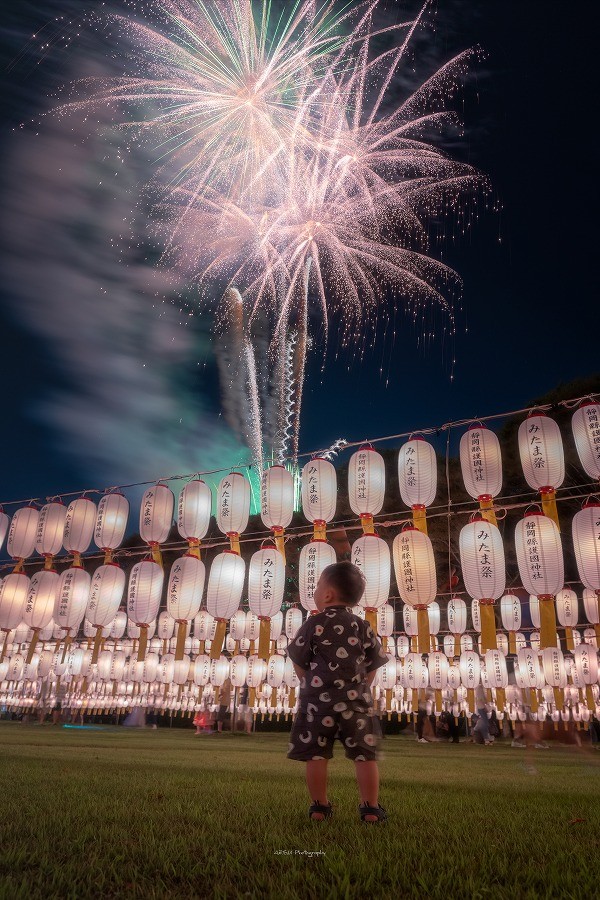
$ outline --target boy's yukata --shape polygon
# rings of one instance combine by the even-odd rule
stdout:
[[[377,747],[380,730],[379,723],[373,713],[373,703],[370,689],[365,680],[367,674],[385,664],[388,659],[370,625],[343,606],[334,606],[308,618],[288,646],[288,654],[292,661],[307,673],[300,686],[299,705],[290,736],[289,758],[302,761],[332,758],[334,738],[339,737],[344,746],[346,756],[351,759],[368,761],[377,759]]]

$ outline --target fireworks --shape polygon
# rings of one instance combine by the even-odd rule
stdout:
[[[103,83],[83,105],[110,102],[134,113],[129,126],[156,146],[165,187],[158,200],[167,230],[164,261],[184,269],[205,295],[224,294],[236,308],[223,319],[235,322],[236,378],[248,400],[249,441],[258,464],[262,460],[263,416],[253,341],[268,330],[271,358],[260,362],[278,382],[269,393],[278,398],[277,452],[298,453],[300,412],[306,355],[319,310],[324,338],[333,315],[339,320],[342,343],[352,342],[357,324],[375,323],[383,297],[395,297],[414,310],[434,303],[452,316],[449,299],[460,278],[428,253],[428,224],[431,216],[459,209],[460,199],[485,182],[477,171],[448,157],[431,142],[432,129],[441,129],[453,118],[444,105],[469,61],[469,51],[452,59],[409,96],[389,110],[396,76],[429,2],[413,20],[376,29],[373,22],[379,0],[347,5],[307,0],[276,4],[268,0],[164,0],[159,20],[118,19],[134,47],[134,75]],[[395,35],[394,48],[374,53],[373,38],[385,32]]]

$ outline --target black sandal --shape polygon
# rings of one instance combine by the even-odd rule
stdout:
[[[363,823],[369,825],[380,824],[387,821],[387,814],[384,808],[379,805],[376,808],[367,804],[361,804],[359,807],[360,818]],[[376,816],[376,821],[374,822],[367,821],[367,816]]]
[[[333,813],[333,808],[330,801],[326,806],[317,802],[313,802],[308,811],[310,821],[323,821],[332,817]],[[323,820],[313,818],[314,813],[323,815]]]

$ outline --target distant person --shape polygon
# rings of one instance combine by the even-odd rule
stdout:
[[[477,742],[476,735],[479,735],[484,745],[492,745],[494,741],[490,733],[489,727],[488,710],[488,705],[484,688],[482,684],[478,684],[475,694],[477,714],[478,718],[475,726],[473,730],[475,743]]]
[[[245,685],[240,689],[238,712],[239,710],[240,719],[243,725],[243,729],[246,734],[251,734],[253,722],[252,710],[248,704],[248,694],[249,690],[247,685]]]
[[[321,821],[332,816],[332,807],[327,795],[327,771],[336,736],[342,741],[346,756],[354,761],[360,797],[359,815],[363,822],[373,824],[383,821],[388,817],[378,801],[379,779],[377,748],[380,730],[374,711],[370,687],[377,669],[386,663],[387,657],[370,625],[347,609],[356,605],[364,592],[365,582],[361,571],[348,561],[329,565],[323,572],[314,593],[314,601],[319,613],[308,618],[288,646],[288,654],[301,681],[298,708],[291,731],[288,758],[306,762],[306,783],[312,802],[308,814],[312,820]]]
[[[228,716],[231,699],[232,686],[229,677],[224,682],[220,689],[219,696],[219,706],[216,718],[218,734],[223,731],[223,725]]]

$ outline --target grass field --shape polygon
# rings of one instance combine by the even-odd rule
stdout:
[[[131,731],[124,728],[90,731],[0,723],[2,830],[0,845],[0,898],[208,897],[340,898],[385,897],[594,897],[600,883],[600,753],[590,749],[515,750],[507,746],[419,745],[407,736],[389,737],[383,745],[381,801],[390,814],[387,826],[369,827],[359,824],[352,766],[339,753],[331,768],[331,795],[336,808],[333,820],[319,824],[308,821],[302,765],[285,760],[286,735],[218,735],[195,737],[190,730]]]

